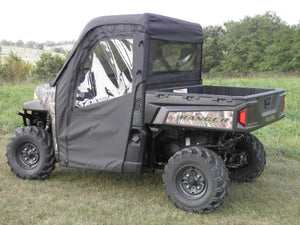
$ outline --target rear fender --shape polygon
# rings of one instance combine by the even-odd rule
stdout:
[[[163,125],[167,125],[181,127],[188,127],[202,129],[215,129],[227,131],[229,130],[233,130],[233,123],[236,119],[236,115],[235,110],[231,107],[222,107],[222,110],[220,110],[220,107],[212,106],[161,106],[152,124]]]

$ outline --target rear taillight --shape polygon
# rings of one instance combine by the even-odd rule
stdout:
[[[247,108],[244,108],[238,112],[238,123],[239,123],[244,127],[248,126],[247,125]]]
[[[285,98],[284,96],[283,103],[283,112],[285,112]]]

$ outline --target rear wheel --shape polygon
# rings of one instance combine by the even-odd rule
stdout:
[[[266,162],[266,154],[263,146],[261,142],[254,135],[250,134],[246,134],[242,140],[236,144],[233,151],[229,154],[226,163],[227,168],[228,166],[230,179],[237,182],[251,182],[257,179],[262,173],[264,169]]]
[[[13,172],[19,177],[25,179],[43,179],[47,178],[55,167],[55,160],[54,151],[51,143],[51,139],[48,133],[42,129],[38,127],[31,126],[27,126],[15,132],[14,136],[9,140],[9,144],[7,146],[7,151],[6,155],[8,164]]]
[[[165,190],[170,201],[177,207],[183,210],[204,213],[210,212],[216,209],[224,200],[228,192],[230,181],[228,177],[228,173],[224,163],[218,155],[208,149],[200,147],[189,147],[191,148],[186,148],[178,152],[170,158],[168,163],[165,167],[165,172],[163,178]]]

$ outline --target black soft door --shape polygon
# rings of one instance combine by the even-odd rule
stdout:
[[[88,168],[109,171],[121,171],[123,162],[125,155],[130,128],[133,108],[134,96],[132,93],[132,65],[133,53],[132,49],[133,39],[109,39],[107,40],[99,41],[85,60],[79,73],[73,96],[73,110],[69,113],[66,141],[66,157],[68,162],[68,166],[73,167]]]

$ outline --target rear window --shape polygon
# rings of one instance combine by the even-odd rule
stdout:
[[[172,41],[157,40],[153,40],[153,72],[165,72],[188,71],[192,71],[197,69],[197,44],[195,43],[180,42]]]

